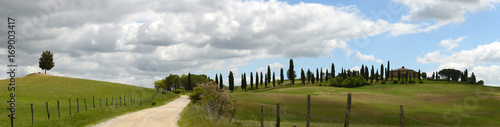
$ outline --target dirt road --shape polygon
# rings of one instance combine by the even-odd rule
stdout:
[[[181,97],[165,105],[153,108],[143,110],[128,114],[120,116],[98,124],[92,127],[178,127],[177,122],[180,117],[179,115],[183,109],[190,101],[186,95],[182,95]]]

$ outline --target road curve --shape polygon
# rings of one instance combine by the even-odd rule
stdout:
[[[190,101],[186,95],[181,95],[181,97],[174,100],[165,105],[153,108],[143,110],[128,114],[120,116],[98,124],[91,127],[178,127],[177,122],[179,120],[181,111],[185,108]]]

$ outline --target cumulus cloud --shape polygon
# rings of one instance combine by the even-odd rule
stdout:
[[[382,63],[382,60],[381,59],[377,59],[372,55],[366,55],[359,52],[356,52],[354,55],[356,60],[369,61],[374,61],[378,63]]]
[[[396,32],[397,31],[404,33],[410,33],[427,32],[438,29],[440,27],[452,23],[459,23],[464,22],[467,12],[472,13],[490,8],[494,8],[500,1],[498,0],[393,0],[393,1],[401,3],[405,5],[411,9],[408,14],[402,16],[401,20],[413,22],[434,21],[434,24],[423,23],[419,25],[407,24],[396,24],[396,26],[399,26],[396,31],[391,31],[391,35],[402,35]]]
[[[462,40],[466,38],[465,35],[464,37],[460,37],[454,40],[450,38],[451,39],[446,39],[441,41],[440,44],[440,46],[447,48],[448,51],[452,50],[454,48],[458,47],[459,45],[458,43],[462,41]]]
[[[493,72],[499,72],[500,70],[500,66],[496,65],[493,65],[489,66],[477,66],[472,69],[472,73],[473,71],[477,78],[477,81],[481,80],[485,81],[485,84],[488,85],[496,86],[500,86],[500,73],[490,73]]]
[[[499,68],[495,65],[485,67],[485,65],[490,64],[500,63],[500,42],[493,42],[493,43],[482,45],[480,45],[473,49],[467,50],[463,50],[459,52],[454,52],[450,55],[441,54],[440,50],[427,53],[424,57],[417,57],[417,62],[425,64],[430,63],[441,63],[437,69],[438,70],[449,68],[457,69],[462,71],[466,69],[471,70],[476,74],[478,78],[485,79],[485,82],[488,82],[496,84],[500,84],[498,77],[499,75],[490,73]],[[489,72],[485,70],[490,69]],[[474,70],[478,70],[477,72]]]
[[[274,63],[269,65],[271,69],[271,71],[276,71],[282,69],[280,68],[284,68],[284,65],[280,63]],[[267,72],[267,66],[265,67],[261,67],[257,69],[256,68],[256,72]]]

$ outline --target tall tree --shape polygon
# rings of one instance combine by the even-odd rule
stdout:
[[[364,70],[365,74],[365,78],[368,82],[369,78],[369,73],[368,66],[365,66],[365,72]]]
[[[327,68],[326,70],[325,81],[328,82],[328,77],[330,76]]]
[[[253,90],[253,72],[251,72],[250,75],[250,80],[251,90]]]
[[[275,87],[275,73],[273,71],[273,76],[272,81],[273,79],[272,83],[273,81],[273,87]]]
[[[379,71],[377,70],[375,74],[376,83],[377,81],[378,83],[379,77],[378,79],[379,75]]]
[[[421,72],[419,68],[418,73],[418,80],[421,80],[420,76],[421,78]]]
[[[44,73],[46,74],[46,71],[49,70],[54,67],[53,56],[53,54],[51,52],[47,50],[42,53],[40,58],[39,59],[39,67],[45,71]]]
[[[335,78],[335,68],[334,63],[332,63],[331,68],[331,77],[334,78]]]
[[[311,74],[311,78],[312,78],[311,82],[314,86],[315,81],[315,77],[314,74]]]
[[[471,82],[472,84],[476,84],[477,82],[476,83],[476,78],[473,72],[472,71],[471,78]]]
[[[284,77],[283,68],[281,68],[280,71],[280,81],[282,85],[284,82]]]
[[[269,80],[268,77],[269,74],[266,73],[265,75],[265,79],[264,83],[266,88],[268,87],[268,82],[267,81]]]
[[[258,72],[256,72],[255,81],[255,85],[257,90],[258,90],[259,80]]]
[[[383,64],[381,64],[380,73],[380,79],[383,80],[384,80],[384,68]],[[387,78],[386,76],[385,78]]]
[[[323,82],[323,71],[321,67],[320,72],[320,76],[319,74],[320,80],[320,82]]]
[[[288,76],[289,80],[291,80],[291,83],[293,86],[295,78],[295,74],[293,62],[293,59],[290,59],[290,63],[288,72],[290,73],[289,77],[290,76],[289,78]]]
[[[309,68],[306,74],[308,81],[309,84],[311,80],[312,75],[311,77],[312,73]],[[313,80],[314,80],[314,79],[313,78]]]
[[[372,65],[370,79],[371,79],[371,83],[373,83],[373,80],[375,77],[374,73],[375,75],[374,70],[374,66]]]
[[[245,79],[246,81],[244,74],[242,74],[241,77],[241,87],[243,92],[243,89],[246,93],[246,84],[244,83],[246,83]]]
[[[301,67],[301,77],[302,85],[305,85],[305,77],[306,79],[304,71]]]
[[[244,88],[246,93],[247,88],[246,90],[247,86],[247,80],[246,73],[244,73],[243,76],[243,82],[244,86],[243,84],[243,90]]]
[[[219,77],[220,78],[219,81],[220,82],[219,85],[220,89],[223,89],[224,85],[223,86],[223,81],[222,74],[220,74]]]
[[[316,81],[320,82],[319,81],[319,71],[317,67],[316,74]]]
[[[219,84],[218,79],[218,74],[216,74],[215,81],[217,85]]]
[[[231,70],[228,77],[229,85],[229,89],[230,91],[234,91],[234,79],[232,71]]]
[[[364,65],[363,63],[360,69],[360,74],[364,79]],[[365,80],[366,80],[366,79],[365,78]]]
[[[270,82],[271,80],[271,70],[269,64],[268,66],[267,75],[266,73],[267,77],[267,82],[270,83],[272,82]]]

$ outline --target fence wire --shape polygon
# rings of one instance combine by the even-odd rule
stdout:
[[[447,127],[447,126],[439,124],[432,123],[420,120],[415,119],[410,117],[406,115],[403,116],[412,120],[427,124],[435,126],[440,126]]]

